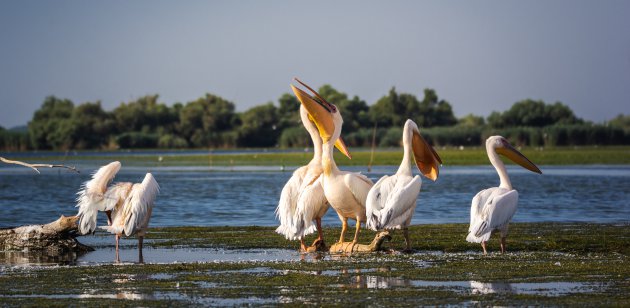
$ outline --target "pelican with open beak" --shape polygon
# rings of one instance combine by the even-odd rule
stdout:
[[[304,106],[300,106],[300,116],[302,123],[309,134],[313,144],[314,155],[310,162],[294,171],[291,177],[283,187],[278,206],[276,210],[276,215],[280,221],[280,226],[276,229],[277,233],[284,235],[288,240],[300,240],[300,252],[309,252],[326,249],[321,224],[321,220],[328,210],[329,206],[321,184],[322,164],[322,140],[319,135],[318,130]],[[316,230],[319,237],[309,246],[305,245],[304,237]],[[350,158],[349,153],[341,140],[338,144],[342,152]]]
[[[498,155],[503,155],[526,169],[536,173],[542,174],[541,170],[525,156],[516,149],[502,136],[491,136],[486,141],[486,150],[490,161],[496,170],[500,179],[500,183],[499,187],[493,187],[480,191],[472,200],[471,207],[469,232],[466,240],[469,242],[481,243],[484,254],[487,254],[486,244],[494,230],[499,230],[501,235],[501,251],[503,254],[506,250],[506,239],[508,231],[508,225],[516,211],[518,200],[518,192],[513,189],[505,167]]]
[[[342,230],[338,243],[343,243],[348,224],[348,219],[356,219],[356,229],[352,245],[357,243],[361,225],[366,219],[366,211],[365,206],[368,192],[374,183],[368,178],[359,173],[340,171],[336,165],[333,156],[333,147],[337,145],[344,154],[348,151],[339,139],[341,132],[343,121],[341,114],[335,105],[328,102],[324,99],[314,90],[296,78],[297,82],[312,92],[313,96],[292,85],[291,86],[296,96],[307,111],[318,129],[319,134],[322,141],[322,169],[323,173],[321,178],[324,194],[330,205],[337,213],[342,223]]]
[[[442,163],[441,158],[420,134],[416,123],[409,119],[404,124],[403,137],[403,158],[397,173],[391,176],[384,175],[371,189],[368,194],[366,207],[367,227],[375,231],[386,229],[403,229],[406,246],[406,250],[412,250],[408,234],[408,227],[415,211],[417,200],[421,187],[422,181],[419,175],[413,176],[412,167],[414,163],[422,175],[433,181],[437,180],[439,173],[439,167]]]

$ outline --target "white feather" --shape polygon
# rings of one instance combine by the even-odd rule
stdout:
[[[382,188],[381,187],[385,181],[388,183],[384,184],[389,186],[390,181],[386,181],[389,177],[388,175],[385,175],[379,179],[370,190],[368,193],[366,201],[366,224],[367,228],[377,231],[379,223],[380,212],[383,208],[385,204],[384,202],[385,196],[381,193]]]
[[[159,185],[151,173],[147,173],[142,183],[134,184],[124,202],[122,207],[116,207],[112,213],[112,226],[104,227],[105,230],[115,234],[125,234],[127,237],[135,234],[142,236],[148,227],[149,222],[156,197],[159,192]]]
[[[422,181],[418,175],[412,178],[404,176],[399,179],[387,199],[385,206],[381,212],[380,223],[380,229],[400,229],[408,226],[410,222],[416,207],[416,203],[421,187]]]
[[[415,210],[417,198],[421,187],[422,182],[419,176],[412,177],[410,175],[398,173],[394,175],[386,178],[384,177],[372,187],[368,195],[366,211],[371,213],[368,219],[368,227],[375,231],[383,229],[400,229],[408,226]]]
[[[294,171],[293,175],[291,177],[283,187],[278,205],[275,211],[276,216],[280,221],[280,225],[276,230],[276,232],[283,235],[290,240],[295,239],[293,232],[295,223],[294,219],[297,206],[297,202],[299,197],[299,190],[308,169],[308,166],[303,166]]]
[[[86,234],[95,231],[98,211],[106,211],[108,200],[106,197],[107,186],[113,179],[120,169],[121,165],[118,160],[98,169],[97,171],[93,173],[91,180],[87,181],[83,183],[81,189],[77,194],[77,206],[79,209],[78,216],[80,217],[79,230],[82,234]]]
[[[313,223],[313,220],[323,216],[328,209],[329,205],[325,197],[323,188],[321,184],[321,174],[317,179],[309,183],[302,188],[297,204],[297,210],[294,217],[295,227],[295,239],[299,239],[316,231],[316,227]]]
[[[344,182],[347,187],[352,194],[358,204],[359,203],[365,209],[367,196],[369,191],[374,184],[369,178],[364,175],[360,173],[349,172],[344,175]]]
[[[471,204],[471,219],[469,229],[469,233],[466,239],[469,242],[478,243],[489,240],[492,231],[503,228],[509,223],[516,211],[518,202],[518,191],[499,187],[494,187],[483,190],[474,197]]]

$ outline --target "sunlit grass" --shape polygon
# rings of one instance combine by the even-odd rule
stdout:
[[[101,155],[97,154],[84,155],[80,152],[72,152],[67,155],[50,156],[45,153],[40,156],[36,155],[24,156],[17,155],[13,158],[33,162],[58,162],[90,161],[97,163],[118,160],[126,164],[159,166],[298,166],[306,164],[313,156],[309,148],[299,152],[254,152],[234,154],[225,154],[208,151],[209,154],[180,155],[178,151],[168,151],[164,154],[155,154],[151,152],[138,152],[131,155],[127,152],[122,151],[113,155]],[[522,152],[535,163],[539,165],[569,165],[592,164],[630,164],[630,147],[624,146],[597,147],[592,145],[582,147],[523,148]],[[445,166],[478,165],[490,164],[483,147],[456,148],[436,148]],[[361,148],[354,148],[352,152],[353,159],[348,159],[335,150],[335,158],[339,166],[366,166],[370,163],[371,153],[369,149]],[[402,150],[397,148],[375,150],[371,165],[398,165],[402,158]]]

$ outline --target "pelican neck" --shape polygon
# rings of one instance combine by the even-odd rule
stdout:
[[[499,176],[500,180],[500,187],[505,189],[512,190],[513,189],[505,166],[503,162],[499,157],[494,147],[487,147],[487,153],[491,163],[497,172]]]

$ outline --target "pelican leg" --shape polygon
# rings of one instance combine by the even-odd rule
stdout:
[[[411,251],[411,244],[409,236],[408,228],[406,227],[404,228],[403,229],[403,234],[405,241],[406,246],[405,251]]]
[[[111,211],[105,211],[105,213],[107,217],[107,221],[109,226],[111,226],[112,222],[111,215]]]
[[[482,241],[481,245],[483,249],[483,254],[486,255],[487,255],[487,251],[486,246],[487,241]]]
[[[321,225],[321,218],[315,218],[318,235],[318,238],[314,240],[314,241],[309,249],[309,251],[316,251],[320,250],[323,251],[327,250],[326,247],[323,236],[323,233]]]
[[[352,242],[352,246],[350,250],[351,251],[353,251],[354,246],[358,243],[358,238],[360,231],[361,225],[361,221],[359,217],[357,217],[356,224],[356,229],[353,241]]]
[[[303,238],[300,238],[300,251],[303,252],[307,252],[308,249],[305,243]]]
[[[318,240],[324,241],[323,234],[323,233],[321,225],[321,218],[316,218],[316,225],[318,233]]]
[[[342,244],[344,239],[344,238],[347,228],[348,223],[347,222],[347,218],[343,217],[340,217],[342,221],[342,229],[339,241],[338,243]]]
[[[506,251],[506,240],[508,232],[508,225],[504,225],[506,226],[501,229],[500,230],[500,243],[501,253],[505,253]]]
[[[120,262],[119,253],[119,245],[120,235],[116,234],[115,237],[116,250],[115,253],[115,262]]]
[[[143,236],[139,236],[138,239],[138,243],[139,259],[139,263],[144,263],[143,254]]]

